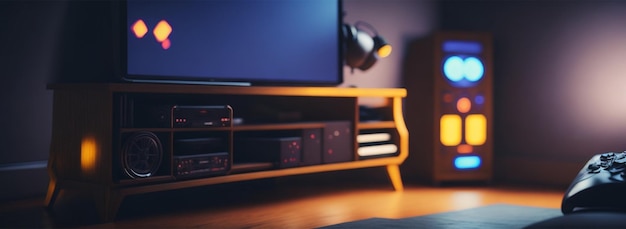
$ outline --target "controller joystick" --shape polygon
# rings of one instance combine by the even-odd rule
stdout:
[[[580,171],[565,193],[562,204],[561,209],[564,214],[568,214],[580,210],[592,210],[596,209],[607,210],[616,210],[625,211],[626,209],[626,176],[626,151],[618,153],[612,152],[594,155]]]

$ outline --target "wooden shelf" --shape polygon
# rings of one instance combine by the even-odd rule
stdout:
[[[234,86],[218,86],[188,85],[180,84],[176,85],[168,84],[137,84],[115,83],[106,84],[94,83],[80,83],[76,84],[51,84],[46,88],[54,90],[69,90],[74,91],[78,90],[87,91],[105,91],[113,93],[119,92],[128,93],[170,93],[207,94],[236,95],[258,95],[283,96],[332,97],[406,97],[406,90],[399,88],[350,88],[328,87],[268,87],[258,86],[254,87]]]
[[[252,87],[152,84],[93,83],[89,84],[52,84],[47,87],[54,91],[53,126],[49,165],[50,183],[46,200],[48,208],[53,206],[60,190],[69,188],[93,194],[102,221],[113,220],[120,204],[126,196],[145,193],[240,181],[371,167],[386,167],[393,186],[397,191],[404,190],[398,166],[408,157],[408,133],[402,115],[402,100],[406,95],[406,90],[399,88],[280,87]],[[267,162],[247,164],[233,164],[233,155],[238,153],[233,139],[245,136],[263,136],[275,134],[296,133],[312,130],[324,131],[332,123],[340,123],[347,128],[348,141],[341,143],[349,149],[341,152],[352,160],[323,161],[312,164],[302,164],[285,168],[278,168]],[[221,127],[193,128],[169,128],[158,125],[141,125],[129,120],[148,118],[136,117],[135,109],[145,109],[145,105],[162,103],[208,103],[204,105],[228,105],[233,107],[234,117],[243,117],[244,124]],[[219,138],[230,157],[229,173],[187,178],[177,178],[173,161],[176,155],[175,141],[188,138]],[[124,165],[120,163],[122,146],[126,137],[142,132],[152,133],[159,138],[163,148],[162,163],[153,176],[142,178],[133,178],[121,172]],[[381,158],[360,158],[357,153],[356,137],[361,131],[372,132],[385,132],[393,136],[391,142],[398,147],[398,153]],[[383,98],[388,102],[378,109],[382,117],[381,121],[359,121],[359,99],[366,97]],[[278,114],[288,114],[286,119]],[[320,158],[325,153],[320,149]]]
[[[265,131],[279,130],[302,129],[321,128],[325,125],[319,122],[315,123],[311,122],[312,123],[289,123],[267,124],[253,124],[237,125],[233,126],[233,131]]]
[[[370,129],[391,129],[396,128],[396,123],[393,121],[372,121],[368,122],[359,122],[357,128],[361,130]]]
[[[382,165],[403,163],[400,159],[391,157],[387,158],[382,158],[359,161],[310,166],[306,166],[294,168],[278,169],[253,172],[235,174],[198,179],[192,179],[174,182],[137,186],[126,188],[121,191],[123,195],[129,195],[168,190],[186,188],[209,185],[259,179],[268,178],[306,174],[332,171],[345,170],[372,167],[379,167]]]

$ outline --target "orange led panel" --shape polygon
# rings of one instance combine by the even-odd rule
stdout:
[[[89,175],[94,173],[95,171],[96,160],[97,158],[98,146],[94,137],[90,136],[87,136],[82,139],[81,145],[80,158],[81,169],[83,173]]]

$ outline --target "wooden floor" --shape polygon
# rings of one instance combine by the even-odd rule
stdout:
[[[365,179],[349,179],[339,182],[332,179],[335,175],[328,174],[321,179],[285,178],[246,182],[132,196],[125,199],[115,221],[107,223],[98,222],[94,208],[90,201],[77,193],[64,192],[52,212],[44,210],[42,198],[10,202],[0,205],[0,228],[29,227],[63,228],[67,227],[88,228],[187,228],[191,227],[210,228],[312,228],[375,217],[400,218],[464,209],[492,204],[503,203],[538,207],[559,208],[564,190],[560,188],[531,187],[525,186],[494,184],[464,184],[446,185],[437,187],[405,181],[405,191],[395,192],[388,181],[377,179],[369,181]]]

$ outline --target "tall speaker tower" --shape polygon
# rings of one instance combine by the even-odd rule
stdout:
[[[417,41],[411,45],[405,64],[404,81],[408,94],[405,103],[405,119],[410,132],[410,156],[403,166],[410,173],[436,183],[451,181],[488,181],[492,180],[493,142],[493,74],[492,39],[490,33],[470,32],[436,32],[431,36]]]

